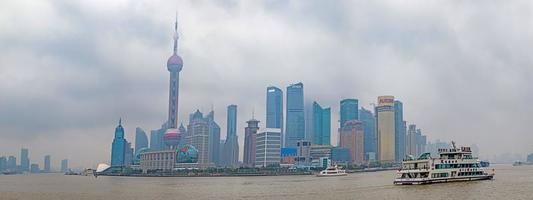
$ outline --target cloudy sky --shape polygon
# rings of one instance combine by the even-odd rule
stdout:
[[[21,147],[29,148],[32,161],[42,164],[42,156],[50,153],[57,168],[60,159],[70,158],[72,167],[89,166],[109,160],[111,143],[118,119],[122,116],[127,139],[133,142],[135,127],[141,127],[147,131],[158,128],[167,118],[168,76],[166,61],[172,50],[172,30],[176,9],[179,16],[179,53],[184,59],[180,89],[180,121],[186,123],[188,114],[197,109],[207,112],[214,106],[216,118],[222,129],[222,138],[226,133],[226,105],[238,104],[238,133],[242,148],[245,121],[250,118],[254,109],[256,118],[265,122],[265,90],[270,84],[284,89],[291,83],[304,82],[306,102],[318,101],[321,105],[332,108],[332,143],[336,144],[339,101],[343,98],[358,98],[362,107],[371,108],[378,95],[392,95],[404,102],[404,116],[408,123],[416,123],[430,139],[453,140],[460,144],[477,144],[483,156],[488,157],[505,153],[524,155],[533,149],[532,116],[533,86],[530,81],[533,77],[533,3],[529,1],[303,1],[270,0],[258,1],[214,0],[145,1],[141,0],[80,0],[8,0],[0,2],[0,155],[18,155]]]

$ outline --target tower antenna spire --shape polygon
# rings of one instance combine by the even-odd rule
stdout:
[[[119,125],[121,125],[121,121],[122,121],[120,116],[119,121]]]
[[[173,40],[174,38],[174,44],[173,53],[176,54],[177,54],[178,38],[179,40],[178,29],[178,14],[176,10],[175,23],[175,27],[174,27],[175,29],[174,36]]]

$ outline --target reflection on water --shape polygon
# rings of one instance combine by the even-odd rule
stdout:
[[[146,177],[97,177],[67,176],[54,174],[0,176],[0,199],[41,199],[45,200],[66,199],[90,200],[97,199],[114,199],[119,200],[144,199],[270,199],[410,199],[459,199],[533,199],[533,166],[523,166],[515,167],[508,165],[494,165],[496,172],[495,180],[489,181],[463,182],[408,186],[396,186],[392,184],[395,171],[363,173],[340,177],[290,176],[268,177],[224,177],[208,178],[204,177],[184,178],[164,177],[160,178]]]

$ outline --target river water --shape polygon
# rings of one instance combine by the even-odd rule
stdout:
[[[198,177],[191,178],[173,177],[101,177],[66,176],[58,174],[45,174],[0,176],[0,199],[13,200],[17,199],[46,200],[68,199],[83,200],[106,199],[120,200],[147,199],[178,199],[182,200],[195,199],[306,199],[407,199],[411,200],[424,199],[533,199],[533,166],[524,166],[514,167],[510,165],[497,165],[489,167],[495,169],[496,175],[494,180],[470,182],[445,183],[428,185],[396,186],[392,184],[395,171],[373,172],[352,174],[342,177],[289,176],[261,177],[216,177],[212,178]]]

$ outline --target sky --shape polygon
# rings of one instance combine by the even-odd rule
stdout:
[[[109,162],[114,129],[122,117],[128,140],[134,143],[135,128],[140,127],[148,132],[159,127],[167,118],[169,75],[165,64],[172,51],[173,24],[177,10],[179,21],[179,53],[185,62],[180,78],[179,121],[186,124],[190,113],[198,109],[206,114],[213,108],[224,139],[226,132],[226,106],[232,104],[238,105],[238,134],[242,150],[245,122],[254,114],[264,127],[265,116],[266,86],[279,86],[284,92],[289,84],[300,82],[304,84],[305,101],[309,104],[314,101],[332,109],[332,143],[337,144],[339,101],[344,98],[358,98],[361,106],[370,109],[380,95],[393,95],[404,103],[404,118],[408,124],[416,124],[430,140],[456,141],[460,145],[477,144],[482,156],[490,158],[505,155],[524,156],[533,150],[532,118],[533,84],[533,58],[530,50],[533,46],[533,1],[447,1],[417,0],[375,1],[267,0],[249,1],[227,0],[179,0],[175,1],[121,0],[8,0],[0,2],[0,156],[15,155],[19,157],[21,147],[29,148],[31,161],[42,165],[44,155],[52,154],[52,165],[57,169],[61,159],[69,158],[71,167],[90,167],[102,162]]]

